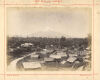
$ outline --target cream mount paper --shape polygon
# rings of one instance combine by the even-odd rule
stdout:
[[[14,79],[15,80],[19,80],[23,79],[28,80],[28,79],[37,80],[35,79],[41,80],[48,79],[48,80],[52,78],[57,80],[64,79],[64,80],[68,79],[72,80],[74,79],[79,80],[83,79],[84,80],[92,80],[96,79],[98,80],[99,74],[99,53],[98,55],[99,49],[99,34],[98,36],[99,28],[99,5],[97,5],[93,6],[93,2],[91,1],[80,1],[82,0],[77,1],[71,0],[73,1],[63,1],[59,4],[54,2],[52,3],[40,2],[35,5],[36,2],[27,1],[27,0],[22,2],[19,0],[16,1],[8,0],[6,2],[5,0],[5,5],[0,5],[1,27],[1,32],[2,32],[0,36],[2,37],[1,42],[2,42],[0,48],[2,54],[0,54],[1,56],[0,61],[1,65],[0,67],[1,79],[8,80]],[[83,66],[87,64],[82,64],[86,61],[85,60],[90,63],[87,68]],[[91,39],[86,40],[87,36],[91,36]],[[49,44],[49,40],[53,38],[54,42],[54,44],[51,40]],[[90,43],[91,41],[91,45],[85,46]],[[86,54],[90,52],[89,56]],[[44,40],[42,40],[38,38],[42,38]],[[82,63],[80,66],[80,62]],[[91,50],[88,49],[91,48]],[[68,45],[69,42],[69,47]]]

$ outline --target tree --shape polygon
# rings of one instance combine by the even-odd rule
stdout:
[[[66,43],[66,39],[63,35],[60,39],[60,43],[59,41],[60,45],[60,46],[62,49],[65,45]]]

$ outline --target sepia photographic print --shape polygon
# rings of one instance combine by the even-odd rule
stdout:
[[[91,13],[91,8],[76,8],[66,7],[52,8],[45,8],[21,7],[9,7],[6,12],[7,22],[7,69],[9,71],[90,71],[91,69],[91,43],[92,38],[91,33],[92,22]]]

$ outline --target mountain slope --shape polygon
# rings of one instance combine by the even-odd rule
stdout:
[[[41,32],[37,32],[29,35],[29,37],[42,37],[55,38],[59,38],[63,36],[67,38],[69,38],[69,36],[68,35],[57,32],[51,31],[39,31]]]

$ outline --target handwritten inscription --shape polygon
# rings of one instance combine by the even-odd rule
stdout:
[[[63,1],[61,0],[34,0],[34,2],[38,2],[47,3],[53,3],[51,2],[55,3],[59,3]]]

